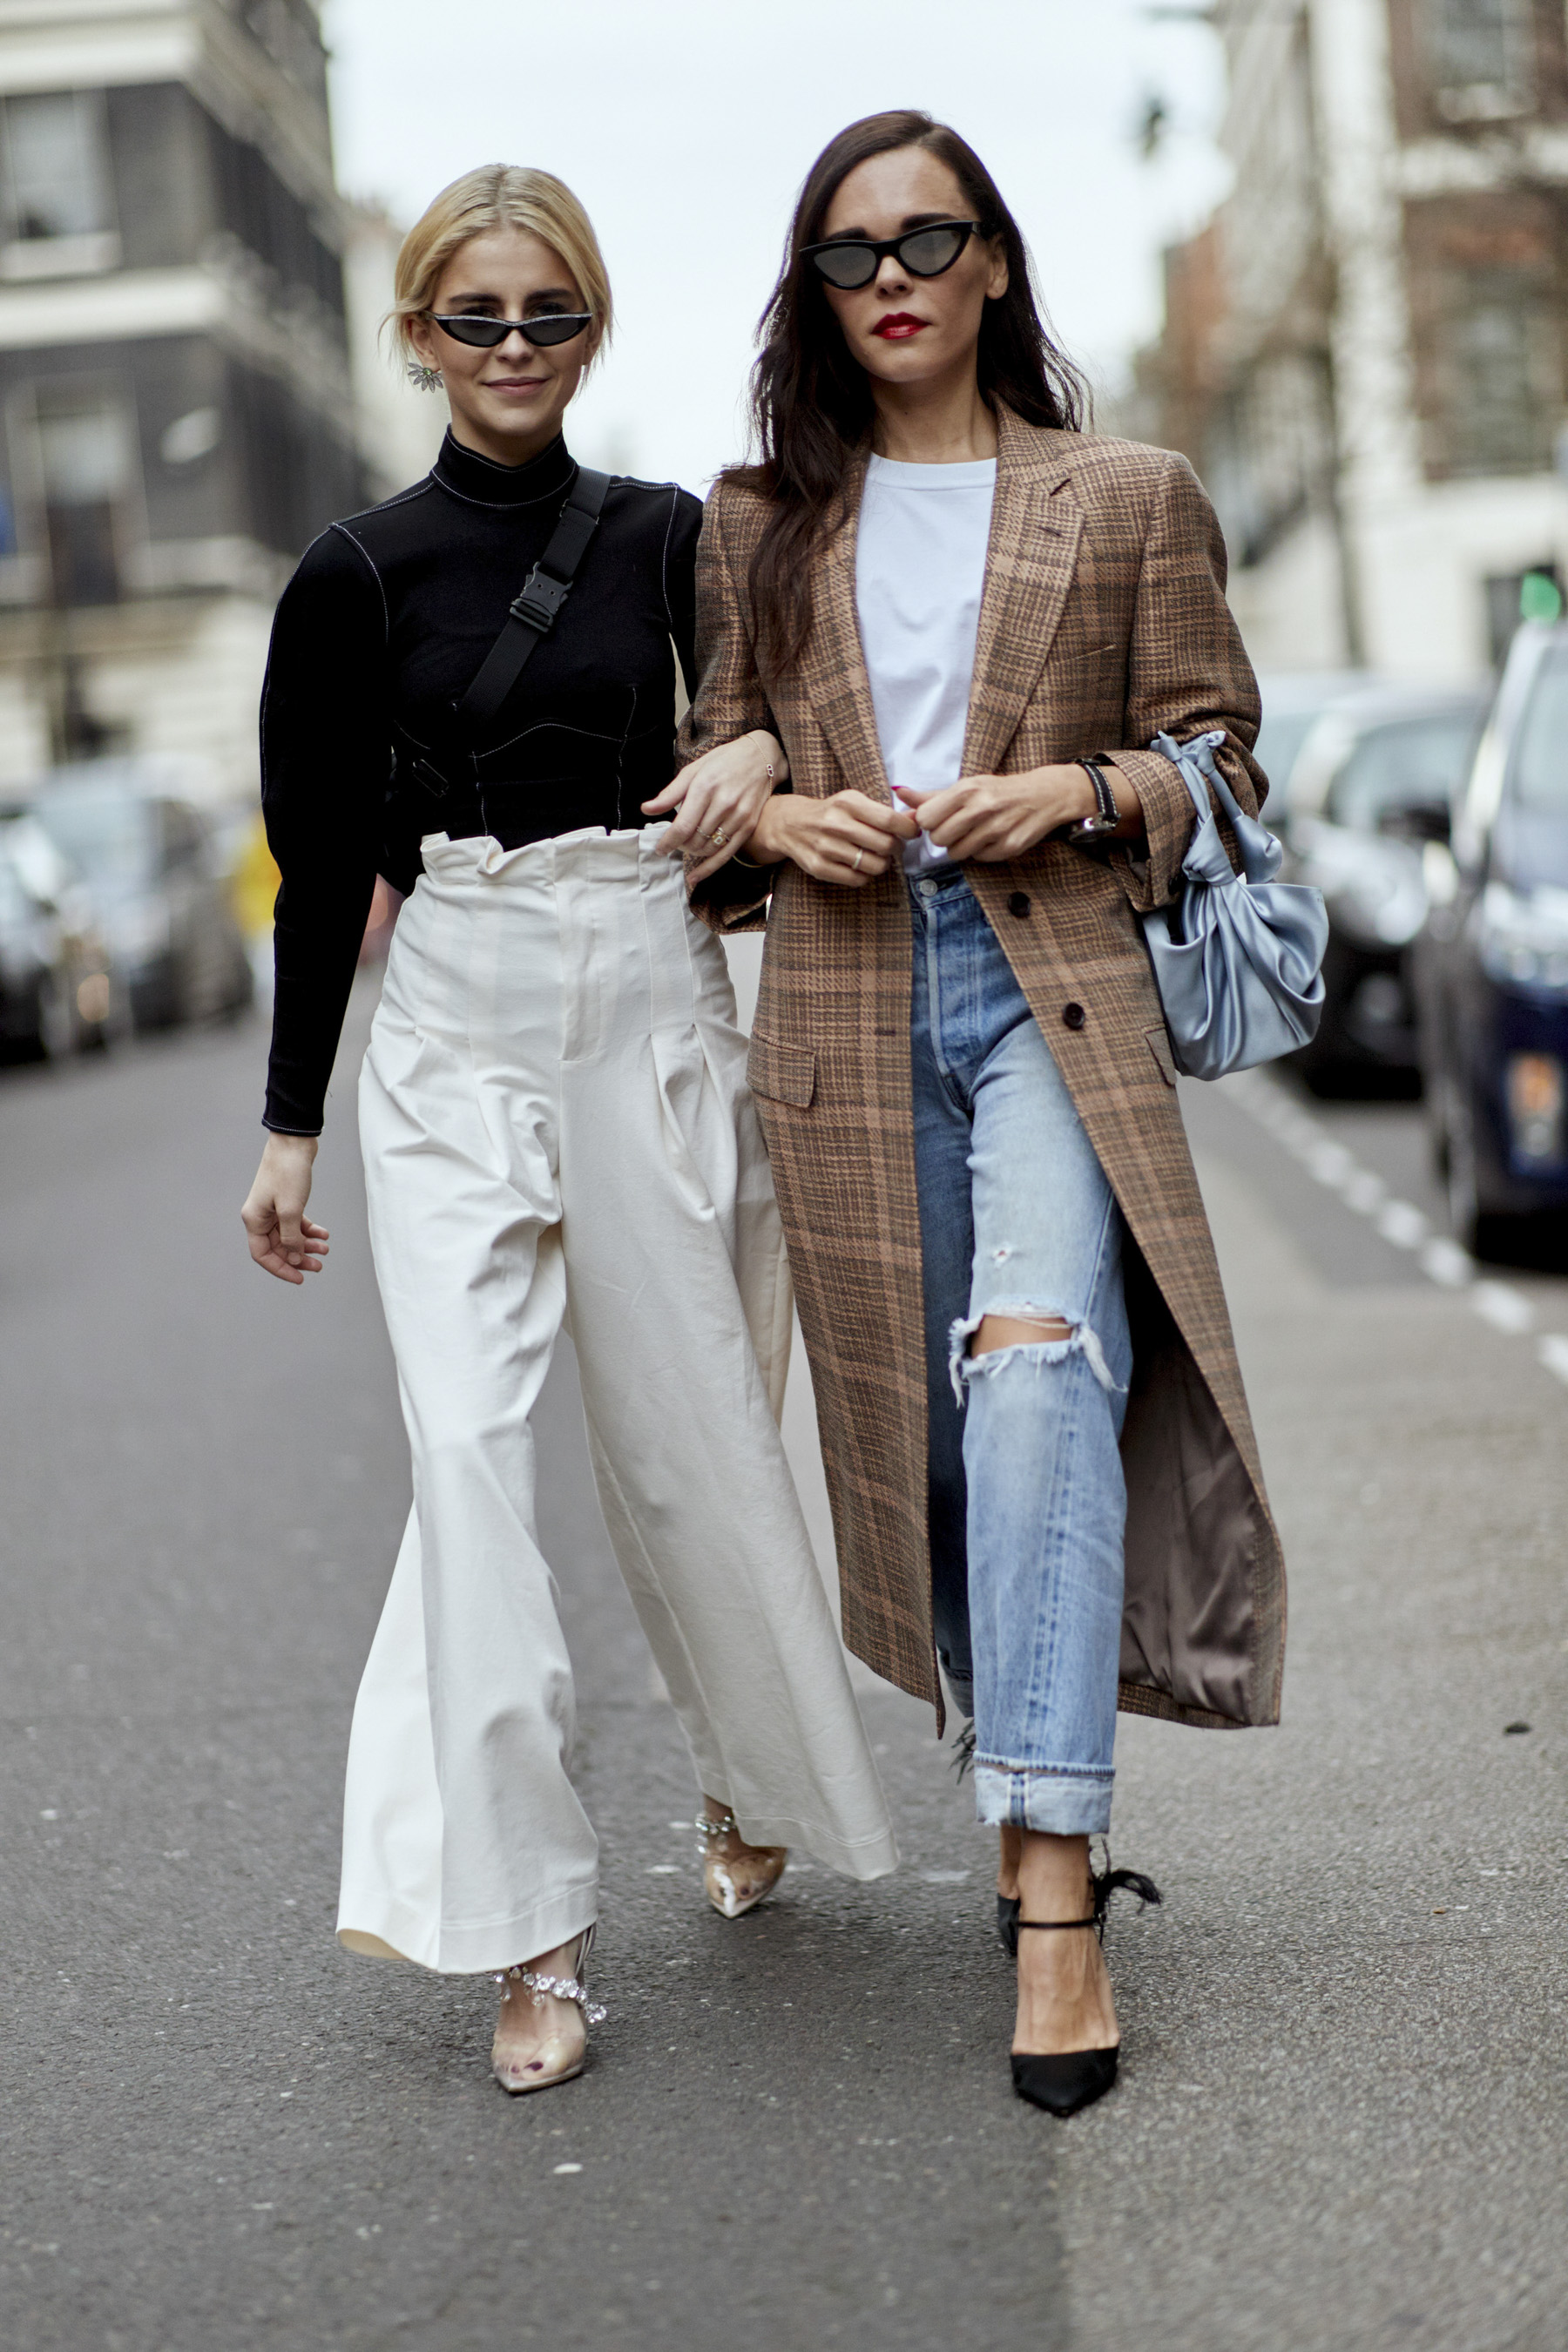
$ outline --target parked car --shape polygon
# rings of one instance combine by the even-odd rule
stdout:
[[[1292,1059],[1309,1086],[1318,1094],[1417,1094],[1420,1090],[1420,1057],[1409,958],[1427,911],[1425,846],[1447,836],[1451,799],[1465,772],[1488,706],[1484,689],[1443,690],[1384,685],[1342,697],[1318,717],[1305,734],[1292,767],[1283,813],[1289,878],[1320,887],[1327,903],[1331,931],[1324,961],[1325,1003],[1316,1037]]]
[[[153,765],[128,760],[88,763],[46,779],[30,803],[38,822],[85,877],[113,959],[128,990],[132,1019],[138,1030],[161,1027],[208,1015],[237,1013],[249,1004],[254,988],[251,967],[206,821],[195,805],[165,790]]]
[[[1367,670],[1341,671],[1259,673],[1258,681],[1263,714],[1254,753],[1268,779],[1270,790],[1265,814],[1275,830],[1288,803],[1291,777],[1300,751],[1319,717],[1340,702],[1380,682]]]
[[[83,884],[51,839],[31,816],[17,815],[0,823],[0,1053],[7,1059],[58,1058],[89,1045],[105,1044],[123,1023],[123,1008]]]
[[[1507,1256],[1521,1237],[1520,1221],[1545,1213],[1568,1223],[1568,625],[1526,623],[1515,637],[1491,712],[1453,813],[1450,846],[1430,848],[1426,860],[1431,908],[1415,956],[1423,1061],[1436,1156],[1447,1181],[1456,1233],[1479,1256]]]

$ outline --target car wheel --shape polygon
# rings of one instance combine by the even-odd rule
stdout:
[[[1460,1087],[1450,1082],[1446,1087],[1443,1149],[1445,1182],[1450,1219],[1457,1238],[1471,1255],[1481,1261],[1508,1261],[1517,1231],[1517,1219],[1486,1205],[1479,1182],[1469,1107]]]
[[[1291,1064],[1307,1090],[1317,1099],[1337,1099],[1342,1090],[1342,1066],[1333,1051],[1331,1039],[1319,1039],[1300,1050],[1290,1057]]]

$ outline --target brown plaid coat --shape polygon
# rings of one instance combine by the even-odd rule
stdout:
[[[1278,1719],[1285,1625],[1284,1579],[1210,1234],[1187,1148],[1167,1034],[1133,914],[1168,898],[1193,825],[1191,804],[1173,766],[1147,748],[1157,731],[1226,730],[1220,762],[1242,805],[1254,810],[1267,785],[1249,756],[1260,717],[1256,683],[1225,599],[1225,549],[1211,507],[1184,458],[1137,444],[1028,427],[1005,412],[963,772],[1006,772],[1104,751],[1137,786],[1147,819],[1147,856],[1103,863],[1051,842],[1011,864],[971,863],[966,871],[1059,1065],[1125,1216],[1135,1370],[1122,1447],[1129,1493],[1121,1699],[1123,1708],[1217,1727]],[[942,1707],[931,1624],[921,1274],[910,1079],[910,921],[898,872],[858,892],[820,884],[788,864],[774,877],[749,1074],[768,1141],[812,1369],[837,1545],[847,1642],[879,1675]],[[854,605],[855,534],[862,467],[851,488],[848,519],[817,561],[812,636],[792,676],[765,691],[753,657],[743,583],[764,509],[753,494],[721,484],[709,501],[699,559],[699,695],[682,730],[685,759],[762,725],[785,743],[795,793],[887,792]],[[707,910],[724,928],[755,928],[765,917],[763,881],[756,901]]]

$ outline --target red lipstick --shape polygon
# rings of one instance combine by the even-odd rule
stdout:
[[[906,340],[921,331],[930,323],[909,313],[893,313],[881,320],[872,331],[875,335],[886,340]]]

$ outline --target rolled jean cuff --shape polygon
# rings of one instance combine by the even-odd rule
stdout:
[[[1089,1835],[1109,1832],[1114,1772],[1102,1772],[1011,1766],[977,1759],[973,1769],[977,1817],[983,1824],[1013,1826],[1058,1835]]]

